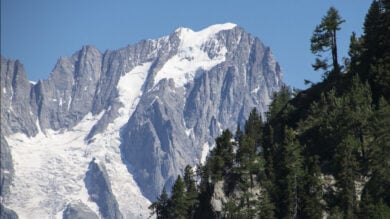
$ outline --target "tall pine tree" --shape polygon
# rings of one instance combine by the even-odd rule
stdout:
[[[291,91],[289,87],[284,85],[285,86],[282,86],[279,92],[275,92],[272,96],[272,101],[270,105],[269,106],[268,112],[266,114],[268,122],[269,121],[276,117],[282,110],[285,107],[289,100],[291,100],[292,95]]]
[[[187,207],[188,207],[185,190],[185,184],[180,175],[179,174],[173,186],[172,191],[172,195],[170,199],[169,212],[169,218],[182,219],[188,218],[187,217],[188,211]]]
[[[323,198],[322,186],[321,177],[320,179],[321,172],[320,168],[319,157],[315,155],[310,155],[307,153],[305,153],[304,175],[303,178],[302,211],[300,215],[301,218],[322,218],[322,212],[324,208],[323,204],[321,203]]]
[[[222,135],[215,139],[216,144],[215,148],[211,151],[210,156],[206,164],[208,166],[207,168],[210,172],[211,178],[214,182],[220,180],[232,171],[233,164],[234,164],[233,143],[232,141],[233,137],[232,133],[228,129],[223,131]]]
[[[302,151],[302,147],[296,139],[295,134],[293,130],[285,126],[284,133],[284,141],[282,147],[281,156],[279,177],[280,189],[280,204],[279,208],[280,214],[279,216],[286,218],[297,218],[301,207],[301,200],[300,194],[302,189],[303,163]]]
[[[149,208],[152,212],[152,215],[156,214],[157,219],[168,219],[170,215],[169,214],[169,198],[167,193],[165,187],[164,187],[161,194],[157,199],[157,200],[150,205]]]
[[[255,108],[253,108],[245,125],[245,135],[253,139],[255,142],[256,147],[260,145],[258,144],[261,144],[263,131],[263,122],[261,116],[257,111],[257,109]]]
[[[365,205],[370,205],[368,204],[376,205],[382,202],[390,208],[390,105],[384,98],[380,98],[379,109],[375,113],[373,117],[372,132],[373,130],[373,139],[369,153],[369,159],[370,179],[366,185],[366,201],[368,200],[372,203],[365,203]]]
[[[187,217],[191,219],[194,215],[199,202],[198,199],[198,192],[196,187],[196,183],[194,178],[194,174],[192,168],[188,164],[185,168],[185,170],[184,177],[183,177],[185,185],[185,194],[186,202],[185,202],[187,210]]]
[[[333,68],[332,71],[335,75],[340,73],[340,66],[338,62],[337,43],[337,33],[340,29],[340,25],[345,22],[340,16],[335,8],[331,7],[327,12],[327,13],[322,19],[321,24],[317,25],[314,31],[313,35],[311,39],[311,52],[317,55],[317,57],[315,62],[312,67],[316,70],[320,69],[327,70],[329,65],[327,62],[326,58],[322,58],[322,54],[330,50],[332,58],[332,64]]]
[[[390,34],[390,4],[388,0],[380,0],[376,1],[373,1],[371,5],[368,13],[366,16],[364,24],[364,33],[363,37],[364,47],[363,54],[361,58],[360,74],[363,79],[368,79],[373,89],[376,101],[378,101],[381,96],[384,96],[389,102],[390,98],[390,42],[389,38]]]
[[[350,135],[349,134],[337,148],[336,153],[336,160],[338,172],[336,175],[337,182],[336,185],[338,188],[338,197],[340,202],[339,205],[343,211],[345,218],[351,219],[356,217],[356,212],[357,202],[355,182],[357,178],[357,171],[358,167],[355,154],[353,152],[359,143],[358,143],[357,139]]]

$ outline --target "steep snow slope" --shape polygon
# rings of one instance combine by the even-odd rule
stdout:
[[[143,197],[138,187],[122,161],[119,148],[120,142],[120,130],[130,117],[136,106],[142,93],[141,89],[151,63],[145,63],[135,68],[120,79],[118,84],[119,100],[124,106],[119,110],[120,116],[109,125],[104,133],[95,136],[92,143],[88,144],[84,139],[95,123],[100,119],[104,112],[96,116],[89,114],[75,127],[64,132],[46,130],[46,135],[41,132],[36,136],[29,138],[20,133],[9,136],[8,140],[14,160],[15,176],[10,196],[6,201],[7,205],[16,211],[21,218],[41,218],[45,216],[49,217],[62,218],[62,212],[69,202],[81,201],[99,215],[99,210],[96,204],[90,200],[84,184],[85,173],[88,167],[89,162],[94,158],[105,165],[109,176],[113,192],[119,204],[121,212],[129,218],[134,217],[146,218],[149,214],[147,206],[151,203]]]
[[[215,35],[221,31],[235,28],[237,24],[227,23],[223,24],[214,25],[197,32],[187,28],[179,28],[175,31],[180,39],[180,44],[176,55],[175,55],[164,64],[163,68],[159,71],[155,77],[155,84],[157,84],[161,79],[168,78],[174,79],[176,87],[181,87],[193,80],[198,70],[209,70],[213,67],[222,62],[225,61],[227,50],[225,46],[219,43],[215,36]],[[210,49],[209,45],[213,45],[214,54],[210,55],[206,49]]]
[[[156,40],[146,40],[116,51],[107,51],[103,54],[95,48],[87,46],[69,58],[65,57],[60,59],[48,80],[31,84],[21,71],[3,72],[3,63],[13,63],[2,58],[2,108],[6,107],[8,111],[2,111],[2,131],[8,130],[4,136],[8,142],[14,162],[14,179],[9,194],[2,194],[2,203],[19,214],[20,218],[61,218],[63,210],[71,203],[82,203],[99,216],[101,211],[86,187],[85,179],[88,166],[92,160],[105,168],[110,186],[109,191],[116,201],[120,211],[125,218],[145,218],[149,216],[148,206],[165,185],[169,189],[175,178],[187,164],[193,165],[204,161],[215,138],[224,128],[234,130],[237,123],[242,123],[254,106],[264,113],[270,100],[270,95],[281,87],[281,70],[269,50],[260,41],[234,24],[229,23],[211,26],[197,32],[186,28],[180,28],[170,35]],[[17,64],[18,70],[22,69],[21,63]],[[11,118],[4,122],[3,118]],[[13,78],[19,79],[14,83]]]

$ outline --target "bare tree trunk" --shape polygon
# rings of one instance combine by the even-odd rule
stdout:
[[[335,29],[333,30],[332,31],[332,57],[333,65],[333,69],[336,74],[340,74],[340,67],[338,63],[337,50],[337,38],[336,34],[337,30]]]

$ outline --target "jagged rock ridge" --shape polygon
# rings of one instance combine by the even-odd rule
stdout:
[[[204,160],[209,148],[213,145],[215,137],[225,128],[235,130],[237,122],[242,124],[254,106],[264,114],[270,101],[270,96],[282,86],[281,70],[268,48],[257,38],[249,34],[235,24],[228,23],[212,26],[197,32],[184,28],[179,28],[170,35],[156,40],[146,40],[119,50],[102,52],[91,46],[86,46],[70,57],[61,57],[47,80],[40,81],[35,84],[29,82],[20,63],[1,58],[1,119],[2,135],[8,143],[14,165],[7,166],[11,171],[15,168],[14,180],[9,192],[2,192],[4,204],[23,216],[29,211],[37,211],[29,215],[62,215],[68,204],[78,200],[92,211],[101,216],[122,214],[124,218],[144,217],[148,215],[148,199],[152,201],[165,185],[169,189],[177,175],[181,173],[186,164],[193,165]],[[104,180],[109,180],[111,188],[104,188],[105,206],[113,206],[111,214],[101,211],[102,197],[91,199],[91,193],[82,181],[86,178],[90,161],[96,157],[99,162],[93,164],[95,170],[105,169]],[[50,184],[36,178],[36,174],[51,178]],[[40,205],[34,201],[33,194],[39,194]],[[27,164],[26,159],[37,162],[36,166]],[[31,181],[32,187],[25,187],[27,181]],[[95,187],[88,180],[89,189]]]

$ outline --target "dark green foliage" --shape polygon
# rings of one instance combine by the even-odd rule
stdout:
[[[373,214],[371,218],[376,219],[390,218],[390,209],[389,205],[382,202],[380,202],[375,205],[373,210]]]
[[[210,172],[210,176],[213,182],[220,180],[229,173],[232,169],[234,161],[233,149],[233,145],[232,141],[233,137],[232,133],[228,130],[225,130],[220,137],[216,138],[216,144],[215,148],[211,151],[210,156],[206,164],[207,168]]]
[[[152,215],[156,214],[156,217],[159,219],[168,219],[169,217],[169,198],[165,188],[164,187],[161,194],[157,199],[157,200],[150,205],[149,208],[152,212]]]
[[[370,162],[373,174],[376,175],[380,175],[382,179],[387,179],[385,185],[390,186],[390,105],[387,101],[382,98],[379,105],[379,109],[374,116],[373,123],[373,142],[374,146],[371,151],[371,162]],[[386,194],[388,195],[388,204],[390,204],[390,194]],[[388,187],[386,191],[390,191],[390,187]]]
[[[170,199],[169,212],[170,217],[168,218],[187,218],[187,210],[188,204],[186,199],[185,188],[185,184],[181,177],[179,175],[173,186],[172,191],[172,195]]]
[[[247,190],[248,191],[242,192],[240,193],[240,197],[231,197],[224,205],[223,211],[224,213],[224,218],[253,218],[257,215],[259,214],[258,207],[257,209],[258,202],[255,198],[253,194]]]
[[[373,134],[372,145],[368,154],[369,160],[369,173],[370,179],[367,183],[365,187],[365,191],[363,194],[363,203],[364,207],[369,208],[371,205],[371,209],[376,205],[381,202],[389,207],[390,205],[390,106],[384,98],[381,98],[379,108],[373,117],[373,121],[372,130]]]
[[[328,219],[342,219],[344,218],[344,214],[343,213],[337,205],[336,207],[335,207],[330,210]]]
[[[366,153],[369,142],[368,140],[369,130],[368,124],[373,112],[372,106],[371,91],[368,84],[363,84],[356,76],[351,78],[348,85],[344,87],[343,94],[339,97],[334,89],[322,94],[319,101],[311,104],[308,117],[299,123],[299,130],[304,141],[307,146],[310,153],[320,155],[320,161],[333,160],[337,146],[350,134],[359,141],[353,149],[357,159],[366,159]],[[327,166],[327,168],[332,168],[332,166]]]
[[[286,127],[284,131],[284,140],[281,151],[281,157],[279,170],[278,177],[280,193],[280,202],[278,206],[280,212],[279,216],[287,218],[296,218],[298,215],[298,210],[301,208],[300,197],[299,197],[302,190],[303,174],[303,166],[302,147],[296,139],[294,131],[291,129]]]
[[[259,199],[259,207],[258,205],[259,211],[259,215],[260,219],[270,219],[275,218],[275,212],[274,214],[275,209],[275,206],[271,199],[271,198],[267,189],[265,189],[265,188],[261,190],[261,193]]]
[[[337,181],[336,185],[339,189],[338,193],[338,197],[340,202],[339,205],[343,211],[346,218],[355,218],[354,213],[356,209],[357,205],[355,182],[357,178],[357,166],[356,157],[353,153],[353,148],[356,148],[358,144],[357,139],[356,139],[349,135],[343,141],[338,147],[336,151],[336,158],[338,172],[336,176]]]
[[[240,142],[241,141],[244,134],[241,130],[240,125],[237,125],[237,127],[235,135],[235,140],[236,142]]]
[[[236,160],[241,170],[247,172],[247,174],[253,173],[252,169],[253,169],[254,162],[256,158],[256,145],[254,139],[246,135],[245,135],[239,143],[239,146],[236,157]]]
[[[264,167],[265,169],[265,173],[270,180],[273,181],[275,180],[274,165],[273,159],[274,159],[273,155],[275,154],[275,146],[274,148],[275,143],[273,137],[274,133],[272,125],[266,124],[266,126],[264,130],[263,139],[263,152],[262,154],[264,158],[265,163]]]
[[[195,209],[196,209],[199,203],[198,198],[198,192],[197,190],[193,171],[191,166],[187,165],[185,168],[184,176],[185,190],[185,196],[186,200],[185,201],[187,212],[188,219],[193,217],[195,213]]]
[[[369,81],[374,93],[374,99],[377,100],[383,95],[388,100],[390,100],[390,39],[389,41],[390,33],[390,5],[388,0],[381,0],[377,1],[373,1],[364,22],[364,34],[362,37],[363,44],[362,55],[358,58],[360,73],[362,78]]]
[[[390,75],[389,71],[390,59],[390,0],[379,0],[373,2],[365,20],[363,37],[352,34],[349,55],[342,75],[337,59],[336,33],[343,21],[334,8],[330,9],[314,32],[312,39],[312,52],[318,56],[317,68],[330,66],[322,56],[325,52],[331,51],[333,69],[327,72],[334,76],[293,95],[289,88],[285,86],[273,96],[265,124],[255,108],[250,114],[243,132],[238,125],[234,139],[231,131],[225,130],[216,140],[216,146],[211,152],[204,166],[197,167],[200,184],[196,186],[191,168],[186,166],[183,183],[179,176],[174,186],[171,198],[167,201],[167,196],[162,194],[151,207],[158,215],[165,215],[166,211],[156,207],[168,206],[169,218],[322,218],[326,215],[330,218],[390,218]],[[222,202],[223,212],[216,212],[211,203]],[[214,189],[217,183],[219,194],[223,183],[223,194],[216,197]]]
[[[359,71],[358,67],[359,68],[361,64],[361,58],[364,50],[363,49],[363,39],[357,37],[355,32],[353,32],[350,38],[350,44],[349,51],[348,53],[350,57],[349,66],[345,66],[350,68],[346,70],[348,70],[354,74]]]
[[[224,214],[224,218],[230,219],[241,218],[244,216],[240,212],[242,208],[241,207],[239,204],[237,204],[235,200],[228,200],[224,205],[223,211],[225,212]]]
[[[156,214],[157,218],[162,218],[160,219],[169,218],[194,218],[196,209],[199,207],[199,200],[203,200],[199,196],[195,181],[194,173],[191,167],[187,165],[185,169],[184,178],[182,179],[179,174],[176,180],[172,189],[172,194],[170,198],[168,196],[164,187],[161,195],[157,199],[149,208],[152,212],[152,215]]]
[[[247,121],[246,120],[245,129],[245,135],[254,140],[255,142],[255,146],[258,147],[262,140],[263,124],[263,122],[261,116],[262,115],[259,115],[255,107],[251,112]]]
[[[338,63],[337,50],[337,31],[340,30],[340,26],[344,21],[340,16],[335,8],[331,7],[323,18],[320,24],[316,26],[313,35],[311,39],[311,49],[312,53],[316,54],[317,56],[315,63],[312,67],[316,70],[320,69],[327,70],[329,65],[326,58],[322,58],[322,53],[326,52],[330,50],[331,51],[332,59],[333,72],[336,74],[340,73],[340,67]]]
[[[207,165],[203,166],[199,165],[197,169],[198,173],[198,177],[199,176],[201,180],[199,186],[198,205],[196,209],[195,210],[194,218],[215,218],[215,213],[212,208],[211,205],[211,198],[213,194],[214,190],[214,186],[211,181],[210,172]],[[207,160],[206,165],[208,162]]]
[[[377,219],[390,218],[390,206],[382,201],[375,203],[371,200],[368,200],[367,194],[363,195],[361,211],[360,218]]]
[[[306,218],[322,218],[322,212],[324,208],[323,204],[321,203],[323,198],[322,183],[320,179],[321,173],[319,160],[318,156],[314,155],[315,156],[306,155],[306,158],[304,166],[303,183],[303,187],[302,208],[301,217]]]
[[[272,102],[269,107],[269,111],[266,113],[268,121],[269,120],[271,120],[275,118],[279,112],[281,112],[284,107],[285,107],[289,100],[291,100],[292,94],[290,90],[287,86],[282,86],[281,90],[279,92],[275,92],[272,96]]]

